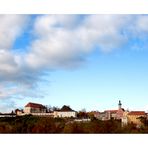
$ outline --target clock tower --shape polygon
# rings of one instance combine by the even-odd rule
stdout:
[[[118,108],[119,109],[121,109],[122,105],[120,100],[119,99]]]

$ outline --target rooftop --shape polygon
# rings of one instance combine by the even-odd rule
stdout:
[[[129,115],[145,115],[147,114],[143,111],[132,111],[127,114]]]
[[[118,110],[107,110],[104,112],[116,113],[117,113]]]
[[[30,102],[24,107],[28,107],[39,108],[44,108],[46,107],[41,104],[39,104]]]
[[[61,109],[60,111],[74,111],[68,106],[64,105]]]

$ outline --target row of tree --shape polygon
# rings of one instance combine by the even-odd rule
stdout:
[[[121,124],[122,123],[118,120],[115,120],[101,121],[94,118],[89,122],[74,122],[73,119],[63,118],[57,118],[41,117],[37,117],[29,115],[26,115],[26,116],[10,118],[0,118],[0,133],[148,133],[148,126],[145,126],[141,128],[135,128],[137,127],[133,124],[130,124],[126,126],[122,127]]]

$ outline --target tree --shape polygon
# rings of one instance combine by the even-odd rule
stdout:
[[[11,114],[14,114],[14,111],[12,109]]]
[[[84,107],[81,111],[81,112],[85,112],[86,114],[86,109]]]
[[[50,105],[46,105],[46,112],[52,112],[53,110],[52,106]]]
[[[141,117],[136,118],[138,119],[142,122],[140,123],[143,123],[144,126],[148,126],[148,121],[146,117],[141,116]]]
[[[77,113],[77,117],[80,118],[88,118],[88,116],[87,112],[80,111]]]
[[[53,106],[52,109],[52,111],[56,111],[61,109],[60,108],[56,106]]]

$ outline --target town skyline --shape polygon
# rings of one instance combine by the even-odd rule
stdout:
[[[148,62],[148,15],[104,15],[98,14],[100,15],[0,15],[1,24],[0,25],[0,81],[0,112],[9,112],[17,107],[21,107],[28,102],[38,102],[53,106],[55,105],[60,107],[64,104],[68,104],[73,108],[80,110],[84,108],[88,111],[91,110],[104,110],[108,108],[115,108],[117,100],[122,100],[122,104],[130,110],[148,110],[148,105],[147,101],[148,95],[147,91],[148,85],[148,78],[147,80],[148,68],[147,64]]]
[[[73,109],[69,106],[67,105],[63,105],[61,108],[53,106],[54,107],[44,105],[37,103],[29,102],[25,105],[23,109],[16,109],[10,113],[0,113],[0,118],[10,118],[14,119],[19,118],[26,118],[30,117],[46,119],[51,120],[70,120],[66,122],[68,123],[66,124],[73,123],[77,123],[75,122],[81,123],[79,122],[85,123],[83,122],[101,121],[105,123],[106,121],[113,122],[113,121],[118,122],[119,125],[120,123],[120,127],[130,127],[130,125],[138,129],[138,128],[142,128],[141,129],[145,126],[147,126],[148,112],[136,110],[136,111],[125,110],[122,106],[122,103],[119,99],[118,106],[116,109],[107,109],[101,112],[97,110],[98,111],[94,110],[90,111],[89,112],[84,109],[79,111]]]
[[[118,102],[116,102],[116,105],[114,104],[115,107],[113,108],[109,107],[111,108],[105,108],[104,110],[100,109],[100,110],[98,109],[86,110],[86,108],[82,108],[78,110],[74,108],[72,108],[70,104],[64,104],[61,106],[53,105],[53,106],[45,104],[41,104],[40,102],[31,102],[31,101],[26,103],[23,107],[19,107],[19,106],[15,108],[13,108],[15,109],[10,111],[12,112],[1,112],[0,110],[0,113],[5,114],[5,113],[8,114],[6,113],[10,114],[13,113],[17,110],[22,111],[24,110],[24,106],[25,107],[29,104],[33,104],[41,106],[44,108],[46,108],[45,113],[47,109],[47,113],[49,109],[49,111],[51,111],[55,110],[59,110],[64,107],[66,106],[66,107],[70,108],[70,110],[77,112],[82,112],[80,111],[85,112],[101,112],[114,110],[113,111],[120,109],[119,108],[124,110],[125,111],[129,111],[127,112],[134,111],[139,111],[137,112],[141,111],[145,111],[143,112],[148,113],[148,110],[144,110],[134,109],[135,110],[127,108],[124,106],[123,105],[121,100],[118,100]]]

